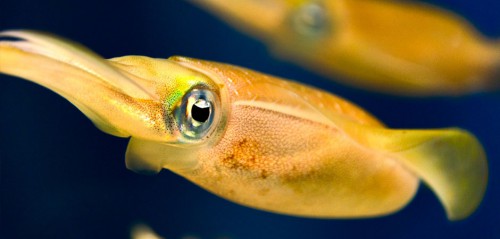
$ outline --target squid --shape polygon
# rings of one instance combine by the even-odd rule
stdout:
[[[383,0],[337,0],[333,1],[321,0],[242,0],[229,2],[222,0],[188,0],[194,4],[215,14],[229,24],[266,43],[273,52],[285,59],[296,63],[330,78],[355,87],[396,95],[415,97],[460,95],[497,90],[500,86],[500,41],[488,39],[482,36],[465,20],[447,11],[425,4],[409,1]]]
[[[137,224],[132,227],[130,231],[130,238],[135,239],[165,239],[165,238],[160,236],[152,229],[148,226],[148,225],[140,223],[142,224]]]
[[[139,56],[125,56],[106,60],[82,46],[55,36],[33,31],[12,30],[0,32],[0,72],[25,79],[41,85],[57,93],[72,103],[103,132],[119,137],[131,138],[124,156],[126,167],[138,173],[154,174],[166,169],[221,197],[242,205],[271,212],[295,216],[321,218],[358,218],[382,216],[398,211],[413,198],[421,181],[431,188],[443,205],[450,221],[465,218],[475,211],[482,199],[487,183],[487,161],[482,145],[470,132],[457,128],[411,130],[407,129],[390,129],[370,114],[349,101],[319,89],[233,65],[176,56],[164,60]]]

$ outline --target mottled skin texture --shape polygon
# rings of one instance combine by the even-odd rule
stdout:
[[[495,42],[483,37],[463,19],[451,13],[432,6],[412,1],[374,0],[271,0],[267,1],[251,0],[233,1],[229,4],[226,0],[189,0],[210,11],[238,29],[244,31],[268,44],[271,49],[286,60],[290,60],[331,78],[350,85],[393,94],[417,96],[466,94],[472,92],[496,90],[500,85],[498,78],[500,74],[500,42]],[[259,17],[255,17],[255,12],[259,12]]]
[[[28,31],[0,32],[0,36],[18,37],[21,41],[0,40],[0,72],[22,77],[48,87],[73,103],[102,130],[115,136],[131,138],[126,154],[127,167],[137,172],[156,173],[165,168],[224,198],[247,206],[290,215],[325,218],[354,218],[384,215],[402,208],[414,195],[420,179],[430,186],[444,205],[449,218],[453,220],[465,218],[475,210],[481,201],[487,182],[487,161],[481,145],[472,134],[459,129],[413,130],[393,130],[387,128],[375,118],[352,103],[324,91],[236,66],[181,57],[158,59],[139,56],[126,56],[105,61],[85,48],[55,37]],[[209,103],[211,120],[193,116],[191,102],[199,102],[195,92]],[[190,131],[197,125],[207,126],[204,131]]]
[[[214,78],[223,80],[229,91],[230,114],[223,138],[213,147],[199,152],[198,157],[199,166],[193,171],[178,172],[183,176],[220,196],[246,205],[277,212],[295,215],[327,217],[354,217],[379,215],[392,212],[404,206],[413,196],[418,185],[418,178],[393,159],[379,154],[356,143],[321,112],[327,110],[331,114],[343,117],[361,124],[382,127],[381,123],[370,115],[351,103],[327,93],[275,78],[242,68],[221,64],[183,58],[174,58],[211,74]]]
[[[228,123],[225,137],[213,148],[199,153],[200,164],[194,171],[181,174],[185,177],[219,195],[242,204],[272,211],[294,215],[326,217],[348,217],[371,216],[389,213],[401,207],[408,202],[415,192],[418,184],[418,178],[393,159],[383,157],[369,150],[363,149],[350,140],[336,128],[274,112],[245,106],[237,106],[232,109],[233,116]]]

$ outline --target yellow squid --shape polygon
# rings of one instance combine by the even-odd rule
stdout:
[[[425,4],[408,1],[384,0],[243,0],[229,2],[224,0],[189,0],[210,11],[238,29],[244,31],[268,44],[272,51],[286,59],[293,61],[328,77],[350,85],[387,93],[409,96],[456,95],[499,89],[500,84],[500,41],[492,41],[483,37],[463,19],[447,11]]]
[[[481,202],[487,183],[487,162],[482,146],[472,134],[457,128],[418,130],[395,130],[386,128],[381,122],[354,104],[324,91],[236,66],[182,57],[156,59],[140,56],[127,56],[105,60],[78,44],[49,35],[28,31],[5,31],[0,33],[0,72],[29,80],[44,86],[64,97],[77,107],[102,131],[120,137],[131,137],[125,156],[126,167],[137,172],[157,173],[164,167],[213,193],[236,203],[263,210],[290,215],[321,218],[355,218],[380,216],[395,212],[407,204],[414,196],[421,179],[433,190],[444,206],[449,220],[464,219],[475,210]]]

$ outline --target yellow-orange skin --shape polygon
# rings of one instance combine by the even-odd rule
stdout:
[[[412,130],[390,130],[368,113],[350,102],[324,91],[236,66],[182,57],[172,57],[168,59],[156,59],[139,56],[129,56],[104,60],[81,46],[55,37],[29,31],[7,31],[0,35],[19,38],[23,41],[0,41],[0,72],[24,78],[45,86],[69,100],[102,130],[115,136],[131,138],[126,154],[126,164],[132,170],[142,172],[158,172],[163,168],[169,169],[217,195],[240,204],[264,210],[291,215],[324,218],[353,218],[379,216],[394,212],[409,202],[415,193],[420,179],[431,187],[443,204],[450,219],[463,219],[474,211],[481,201],[487,182],[487,167],[486,158],[481,145],[473,135],[460,129]],[[175,113],[183,104],[184,95],[201,85],[216,96],[211,108],[214,119],[207,134],[193,139],[185,137],[182,133],[182,116]]]
[[[180,58],[170,60],[186,62],[190,65],[210,74],[212,79],[220,79],[228,93],[227,98],[230,113],[224,131],[224,136],[212,147],[200,150],[197,155],[199,163],[197,168],[190,172],[180,172],[180,174],[201,186],[223,197],[242,204],[266,210],[294,215],[322,217],[355,217],[380,215],[395,211],[403,206],[413,197],[418,185],[418,178],[401,164],[389,157],[379,154],[356,143],[337,125],[320,112],[326,111],[356,123],[378,127],[383,127],[377,120],[354,105],[328,93],[241,68],[203,61]]]

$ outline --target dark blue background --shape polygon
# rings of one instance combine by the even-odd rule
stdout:
[[[55,93],[30,82],[0,75],[0,126],[1,190],[0,238],[127,238],[129,227],[135,222],[141,221],[150,225],[161,234],[171,239],[193,234],[204,238],[217,238],[221,236],[244,239],[261,238],[493,238],[500,238],[500,93],[479,94],[455,98],[414,99],[388,96],[345,87],[329,81],[315,74],[270,56],[263,44],[234,30],[207,13],[183,1],[65,1],[1,0],[0,5],[0,29],[26,28],[52,32],[82,43],[105,57],[111,57],[134,54],[161,57],[180,55],[232,63],[268,73],[305,82],[328,90],[356,102],[394,128],[428,128],[456,126],[470,130],[482,141],[489,157],[490,180],[485,199],[476,213],[466,220],[458,222],[448,222],[442,207],[429,189],[423,186],[408,207],[396,214],[381,218],[357,220],[329,220],[307,219],[278,215],[242,207],[215,196],[167,171],[155,176],[138,175],[126,169],[123,161],[127,140],[110,136],[101,132],[73,106]],[[431,2],[459,13],[471,21],[483,34],[496,38],[500,37],[500,2],[496,0],[436,0]]]

